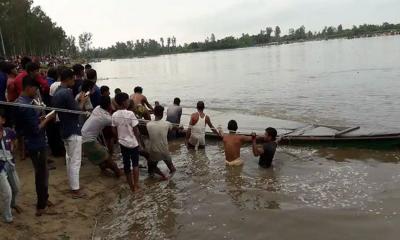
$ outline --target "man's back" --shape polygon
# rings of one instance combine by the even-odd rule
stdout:
[[[126,110],[117,110],[112,116],[112,126],[117,127],[119,143],[125,147],[130,148],[135,148],[139,145],[138,141],[135,136],[133,129],[135,127],[139,124],[139,122],[133,112]]]
[[[243,141],[242,136],[239,136],[235,134],[226,134],[223,139],[225,152],[226,160],[229,162],[231,162],[240,158],[240,151]]]
[[[168,139],[167,141],[168,132],[170,128],[170,123],[162,120],[158,120],[160,121],[152,121],[147,124],[147,129],[149,136],[150,141],[149,150],[153,152],[163,153],[167,153],[169,152],[168,145]]]
[[[179,124],[181,119],[182,111],[182,107],[177,105],[172,105],[168,107],[167,112],[167,121],[172,123],[175,124]]]
[[[82,132],[83,142],[95,141],[98,136],[103,129],[103,128],[107,126],[111,126],[112,121],[111,116],[107,111],[103,109],[99,106],[97,106],[93,111],[90,117],[89,118],[85,123],[82,128]]]
[[[276,142],[267,142],[269,143],[264,143],[263,148],[264,153],[260,155],[259,164],[260,166],[264,168],[268,168],[271,167],[272,163],[276,150],[277,145]]]

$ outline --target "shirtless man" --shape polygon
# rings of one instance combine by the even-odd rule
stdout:
[[[154,110],[152,106],[149,103],[146,97],[142,94],[143,92],[143,88],[138,86],[134,88],[134,93],[131,97],[135,105],[135,114],[140,118],[142,118],[146,120],[151,120],[150,112],[151,112]]]
[[[205,135],[206,125],[208,125],[213,132],[222,138],[221,134],[216,130],[211,122],[210,117],[205,114],[204,112],[205,106],[204,102],[200,101],[197,104],[197,112],[192,114],[188,130],[187,129],[186,140],[187,148],[192,149],[196,148],[196,146],[200,149],[204,149],[205,147]]]
[[[243,143],[252,141],[252,137],[236,135],[236,132],[238,128],[237,122],[235,120],[231,120],[230,122],[229,120],[228,126],[229,134],[223,134],[222,130],[220,130],[220,134],[223,135],[223,140],[225,152],[225,156],[226,158],[225,162],[227,166],[239,166],[243,165],[243,161],[240,157],[240,150],[242,146]]]

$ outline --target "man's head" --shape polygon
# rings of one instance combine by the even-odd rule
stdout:
[[[181,101],[180,98],[175,98],[173,103],[175,103],[173,104],[179,106]]]
[[[49,69],[47,73],[47,77],[54,79],[56,81],[57,81],[59,76],[57,68],[53,67]]]
[[[101,86],[100,89],[101,95],[104,96],[110,96],[110,90],[108,86]]]
[[[231,132],[236,132],[238,128],[238,125],[236,121],[234,120],[230,120],[228,123],[228,130]]]
[[[109,96],[101,96],[100,101],[100,107],[105,110],[108,111],[111,109],[111,100]]]
[[[27,75],[27,76],[23,78],[23,94],[28,97],[33,98],[36,96],[39,85],[36,80],[33,76]]]
[[[122,92],[120,88],[116,88],[114,91],[115,96],[116,95]]]
[[[35,77],[39,74],[40,66],[39,64],[32,62],[31,62],[26,65],[26,70],[28,74],[34,77]]]
[[[199,101],[197,104],[197,110],[200,111],[204,111],[205,107],[205,105],[203,101]]]
[[[139,86],[138,86],[134,88],[134,93],[137,93],[142,94],[143,92],[143,88]]]
[[[86,93],[89,92],[89,93],[93,91],[92,90],[95,85],[95,83],[91,81],[88,80],[84,80],[81,87],[81,91]]]
[[[79,64],[75,64],[74,66],[73,64],[72,70],[73,68],[74,76],[77,76],[75,77],[80,78],[84,76],[84,72],[85,68],[84,69],[83,65]]]
[[[158,106],[155,106],[154,110],[154,114],[156,118],[161,119],[163,118],[164,111],[164,107],[160,105],[156,105]]]
[[[4,65],[4,69],[3,70],[6,74],[16,76],[18,74],[17,70],[17,66],[15,64],[8,62],[7,61]]]
[[[270,127],[266,129],[265,132],[264,140],[267,142],[275,141],[277,136],[277,130],[274,128]]]
[[[68,87],[73,87],[75,84],[73,72],[71,69],[65,68],[67,69],[63,69],[60,75],[60,79],[62,83]]]
[[[84,68],[85,70],[86,71],[92,69],[92,66],[90,64],[86,64]]]
[[[129,95],[127,93],[121,92],[123,93],[120,93],[115,96],[115,100],[118,105],[123,109],[127,109],[129,106]]]
[[[27,68],[26,69],[27,65],[27,64],[32,62],[32,59],[28,57],[23,57],[21,60],[21,66],[25,71]]]
[[[87,79],[88,80],[95,82],[97,81],[97,74],[96,70],[92,69],[88,69],[86,73]]]

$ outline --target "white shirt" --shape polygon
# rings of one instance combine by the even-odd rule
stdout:
[[[132,111],[124,110],[117,110],[112,116],[112,126],[117,128],[118,134],[118,142],[125,147],[130,148],[135,148],[139,146],[138,141],[135,136],[133,130],[133,128],[137,126],[139,122],[135,115]]]
[[[54,82],[50,87],[49,94],[50,96],[54,96],[55,93],[58,88],[60,87],[61,83],[62,82],[56,81],[58,82]]]
[[[163,120],[158,120],[160,121],[151,121],[147,123],[147,129],[149,136],[150,142],[149,146],[149,150],[150,152],[163,153],[169,153],[167,135],[168,137],[168,132],[172,125],[168,122]]]
[[[82,139],[83,143],[94,141],[95,141],[103,129],[107,126],[111,126],[112,122],[112,119],[110,113],[103,109],[99,106],[97,106],[93,111],[92,113],[83,126],[81,131],[82,135]]]

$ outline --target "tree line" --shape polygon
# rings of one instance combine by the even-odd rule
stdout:
[[[56,25],[45,13],[40,6],[33,6],[33,0],[0,0],[0,55],[8,56],[23,55],[39,55],[41,56],[55,54],[65,51],[69,54],[70,47],[74,48],[75,44],[71,45],[72,42],[68,43],[68,39],[62,27]]]
[[[365,24],[346,29],[342,25],[334,26],[328,26],[317,32],[309,31],[303,26],[289,29],[288,34],[282,34],[280,26],[266,27],[256,34],[243,34],[239,37],[228,36],[219,39],[213,34],[201,41],[179,45],[175,36],[163,37],[157,39],[141,39],[133,41],[117,42],[108,48],[92,48],[93,37],[92,33],[82,33],[77,40],[74,36],[67,36],[64,30],[49,18],[39,6],[33,6],[33,0],[0,0],[0,55],[10,56],[21,55],[41,56],[50,55],[61,55],[76,58],[121,58],[151,56],[165,54],[185,53],[256,46],[260,45],[288,43],[298,41],[304,41],[343,38],[363,37],[386,33],[400,33],[400,24],[384,23],[380,25]]]
[[[158,41],[154,39],[142,39],[134,41],[118,42],[107,48],[91,48],[92,33],[83,33],[79,38],[79,44],[84,56],[91,58],[121,58],[151,56],[165,54],[186,53],[237,48],[248,47],[271,44],[278,44],[302,41],[323,40],[342,38],[355,38],[373,36],[383,34],[400,34],[400,24],[391,24],[386,22],[380,25],[365,24],[346,29],[342,25],[325,27],[319,31],[307,31],[303,25],[298,28],[290,28],[287,34],[283,35],[280,26],[270,27],[263,29],[257,34],[252,35],[243,33],[240,37],[236,37],[230,36],[219,39],[216,38],[215,34],[212,34],[203,41],[188,43],[190,44],[177,45],[177,41],[175,37],[162,38]]]

